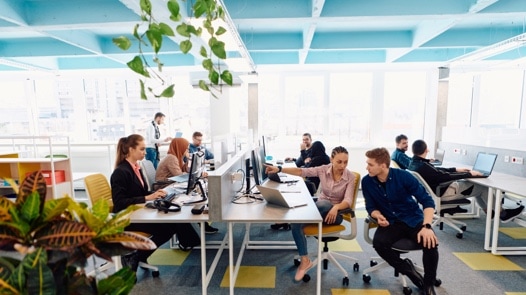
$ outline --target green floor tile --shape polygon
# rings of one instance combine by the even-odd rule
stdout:
[[[474,270],[500,271],[515,271],[524,270],[520,266],[510,261],[510,260],[503,256],[494,255],[490,253],[467,253],[455,252],[454,255]]]

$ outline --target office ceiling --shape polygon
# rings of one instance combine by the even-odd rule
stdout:
[[[504,61],[526,57],[526,49],[520,35],[526,32],[526,1],[522,0],[222,0],[243,43],[229,47],[228,56],[233,59],[243,59],[257,68],[264,65],[306,65],[428,63],[445,66],[478,50],[518,36],[521,46],[484,59]],[[134,56],[133,50],[125,52],[113,45],[112,38],[122,35],[130,36],[134,26],[139,22],[139,0],[0,0],[0,71],[29,70],[55,71],[59,70],[121,68]],[[200,65],[199,57],[180,53],[177,39],[165,40],[162,58],[166,66],[189,66]],[[165,8],[165,0],[151,0],[158,20],[169,22]]]

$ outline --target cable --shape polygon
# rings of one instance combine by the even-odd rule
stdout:
[[[242,181],[240,189],[237,192],[236,190],[236,194],[240,193],[243,189],[245,185],[245,180],[246,174],[244,170],[240,168],[237,171],[236,169],[236,173],[238,172],[242,172],[243,176],[242,177]]]

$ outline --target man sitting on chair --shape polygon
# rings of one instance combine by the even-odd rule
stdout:
[[[373,246],[379,255],[399,272],[407,276],[418,287],[423,290],[425,294],[436,294],[434,288],[439,257],[438,250],[438,240],[431,226],[434,217],[435,205],[433,199],[415,177],[405,170],[389,168],[391,159],[386,148],[377,148],[366,152],[368,174],[362,180],[362,189],[367,212],[372,218],[376,219],[379,226],[376,230],[373,240]],[[424,276],[417,272],[411,260],[407,258],[402,260],[398,251],[392,249],[392,244],[403,238],[412,239],[423,247],[423,256]],[[423,210],[419,208],[421,203]]]
[[[398,164],[401,169],[408,169],[409,166],[411,162],[411,158],[407,155],[404,153],[407,151],[408,147],[408,139],[406,135],[402,134],[399,134],[395,139],[396,144],[396,148],[393,152],[391,156],[391,159]]]

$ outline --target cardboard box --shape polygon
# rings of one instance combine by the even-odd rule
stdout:
[[[65,182],[65,171],[63,170],[55,170],[55,180],[56,184],[60,183]],[[52,178],[51,180],[52,171],[50,170],[42,170],[43,178],[44,176],[47,185],[52,185]],[[26,173],[26,178],[27,176],[28,175],[32,173]]]

